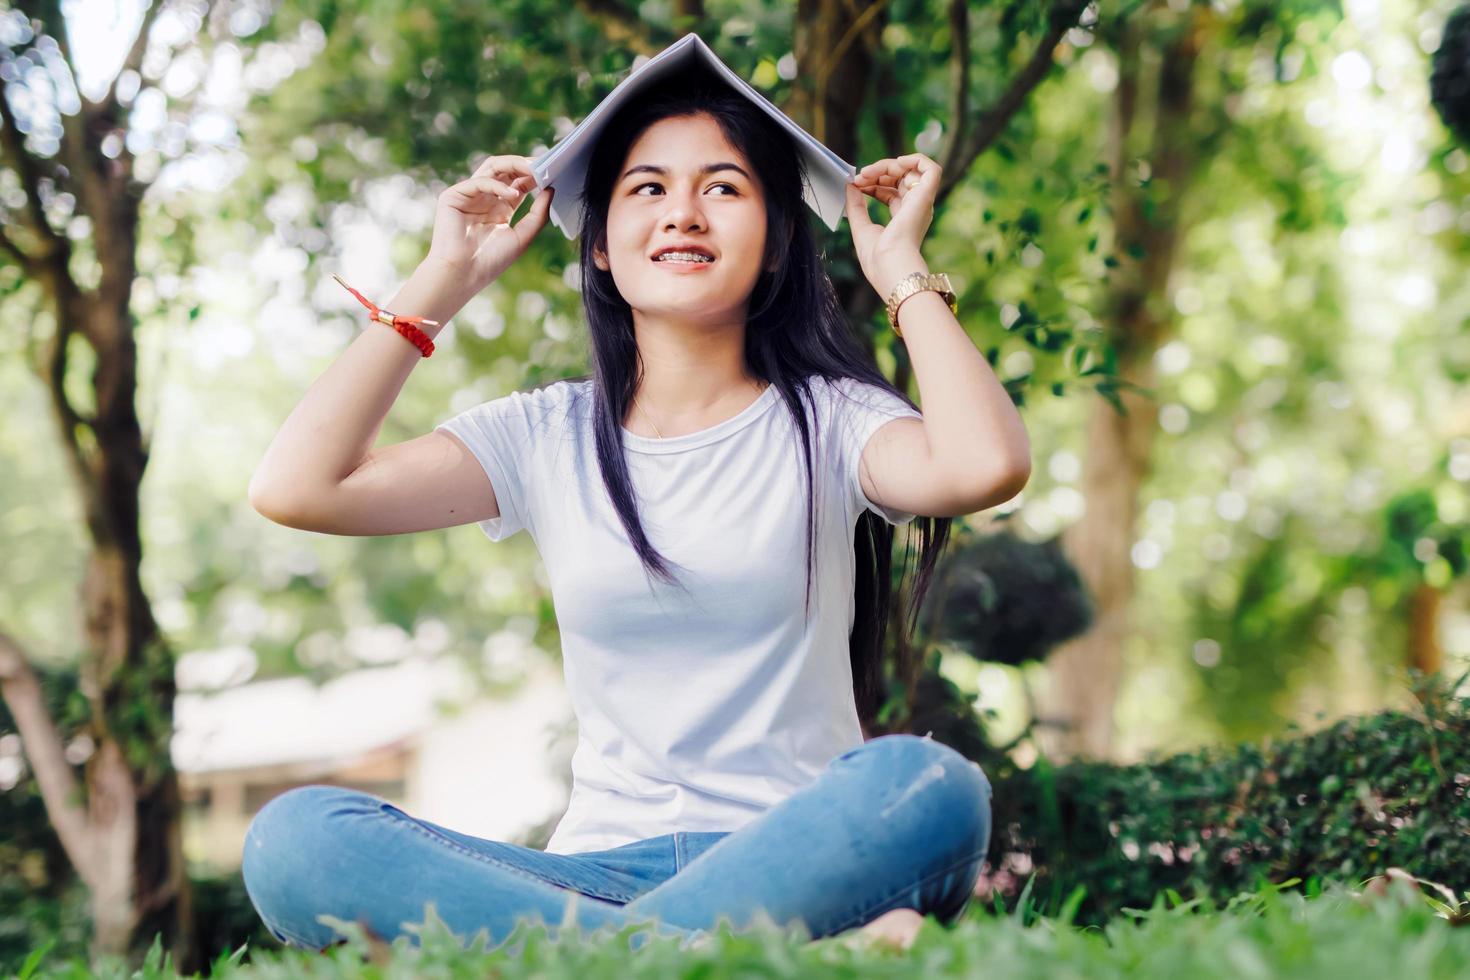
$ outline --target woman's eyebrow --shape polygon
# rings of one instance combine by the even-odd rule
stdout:
[[[733,170],[749,180],[753,180],[745,170],[735,163],[726,161],[705,164],[698,172],[696,176],[703,176],[713,173],[726,170]],[[641,164],[630,168],[619,179],[624,179],[633,174],[641,172],[651,172],[665,177],[669,172],[668,168],[662,166],[650,164]]]

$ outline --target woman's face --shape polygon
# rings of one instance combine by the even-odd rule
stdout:
[[[760,273],[766,234],[766,213],[763,191],[749,162],[726,139],[713,117],[702,115],[666,118],[650,126],[633,144],[615,180],[607,217],[607,253],[593,252],[598,269],[610,270],[619,292],[632,308],[645,314],[664,314],[697,319],[743,319],[746,305]],[[655,260],[656,253],[673,245],[692,246],[714,258],[710,263]]]

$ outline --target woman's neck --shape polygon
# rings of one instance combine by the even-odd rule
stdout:
[[[743,320],[697,324],[678,323],[635,314],[635,332],[642,374],[630,414],[637,420],[640,416],[639,407],[651,417],[655,426],[668,437],[674,429],[698,430],[711,416],[726,417],[748,405],[764,390],[765,384],[747,370],[744,351],[745,329]]]

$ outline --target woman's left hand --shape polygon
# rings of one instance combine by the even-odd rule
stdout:
[[[932,221],[933,211],[941,176],[940,165],[924,154],[913,153],[894,158],[881,159],[860,169],[846,191],[846,212],[860,266],[865,275],[881,296],[886,297],[896,283],[909,273],[929,271],[921,256],[920,245]],[[869,217],[865,195],[870,195],[889,207],[891,219],[887,225],[877,225]]]

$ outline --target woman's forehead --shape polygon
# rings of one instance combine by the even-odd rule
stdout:
[[[667,117],[652,124],[644,130],[629,148],[627,163],[653,162],[662,163],[658,160],[644,161],[643,157],[657,156],[685,160],[715,151],[722,152],[721,159],[734,159],[744,164],[743,154],[729,142],[720,126],[708,115]]]

